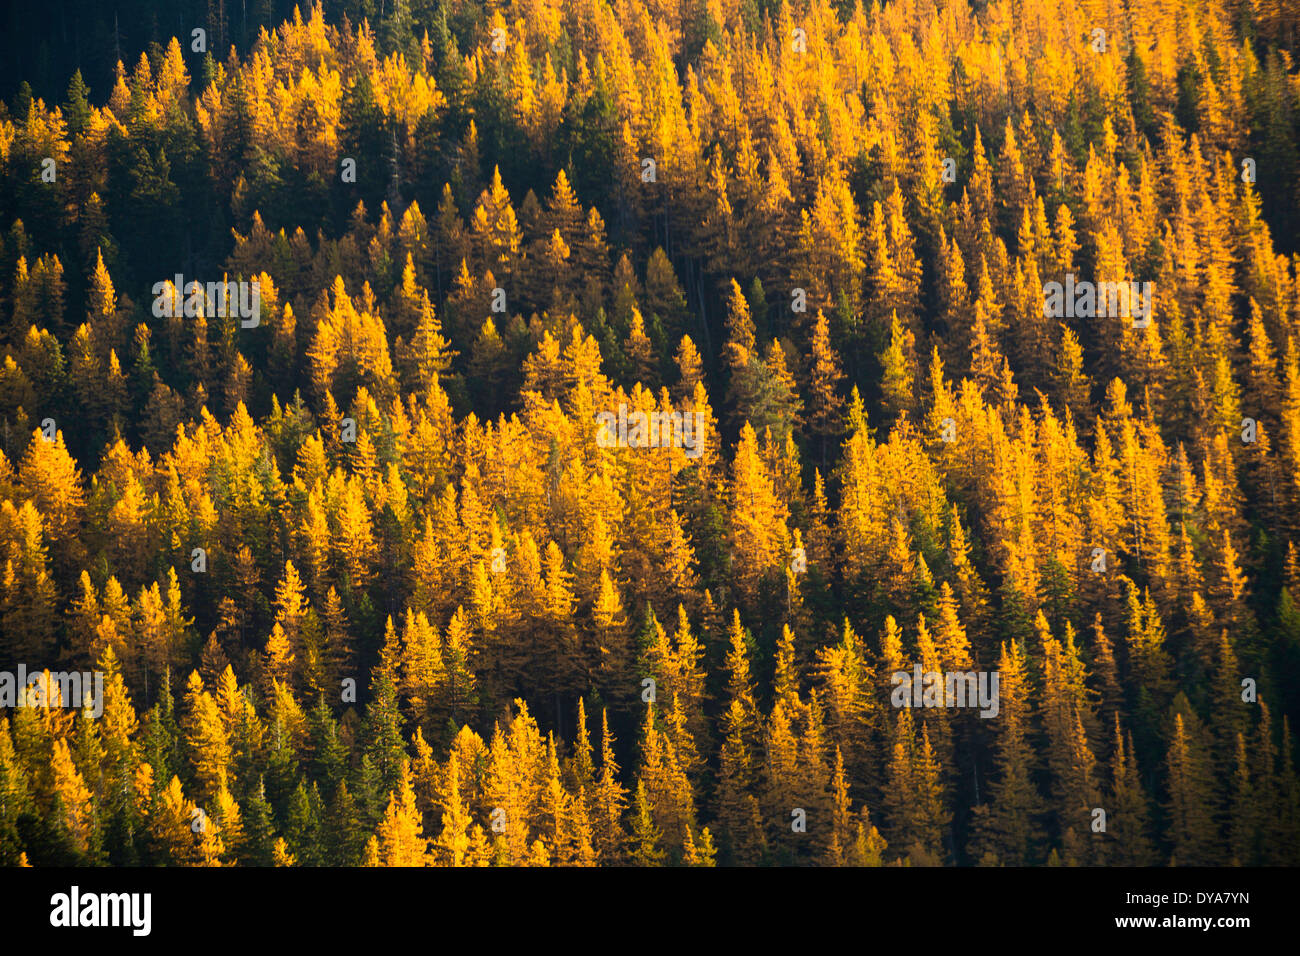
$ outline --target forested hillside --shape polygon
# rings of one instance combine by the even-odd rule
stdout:
[[[0,671],[102,671],[102,715],[44,703],[0,708],[0,862],[9,865],[1272,865],[1300,863],[1300,792],[1293,727],[1300,712],[1300,221],[1295,0],[894,0],[888,4],[771,0],[386,0],[276,12],[270,3],[131,17],[136,49],[74,17],[49,33],[86,31],[43,69],[123,54],[101,83],[68,70],[49,99],[27,83],[0,92]],[[998,672],[997,710],[897,706],[895,674]],[[1044,310],[1045,288],[1074,282],[1151,284],[1149,316]],[[640,411],[701,424],[696,447],[669,429],[644,442],[601,422]],[[256,283],[257,317],[226,316],[188,283]]]

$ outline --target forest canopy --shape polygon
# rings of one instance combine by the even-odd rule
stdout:
[[[24,40],[12,31],[0,124],[0,671],[99,673],[101,710],[0,699],[0,862],[9,865],[1284,865],[1300,863],[1300,792],[1293,727],[1300,708],[1300,399],[1296,8],[1294,0],[897,0],[884,5],[821,0],[353,0],[313,5],[132,2],[116,20],[73,2]],[[900,707],[898,674],[996,675],[996,707]],[[1045,291],[1080,282],[1149,289],[1147,317],[1045,309]],[[240,308],[212,308],[208,290],[229,282]]]

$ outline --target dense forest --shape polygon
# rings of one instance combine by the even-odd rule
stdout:
[[[81,710],[52,694],[0,709],[0,862],[9,865],[1284,865],[1300,863],[1300,781],[1293,728],[1300,713],[1300,169],[1295,0],[794,0],[370,0],[319,5],[129,2],[10,10],[0,139],[0,670],[101,672],[102,699]],[[997,672],[996,710],[898,706],[897,673]],[[1044,308],[1048,285],[1150,283],[1147,317]],[[601,423],[641,413],[700,424],[692,447],[665,425],[651,441]],[[257,317],[243,318],[194,285],[256,283]]]

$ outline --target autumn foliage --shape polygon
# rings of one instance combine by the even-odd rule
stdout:
[[[1300,863],[1300,784],[1292,726],[1300,708],[1300,258],[1295,255],[1300,91],[1288,3],[899,0],[882,6],[820,0],[527,0],[494,4],[398,2],[375,24],[357,4],[330,3],[264,26],[252,44],[195,55],[182,35],[119,64],[112,89],[88,91],[78,72],[59,106],[22,91],[0,111],[0,665],[104,672],[103,716],[53,706],[0,709],[0,863],[44,865],[1240,865]],[[1154,284],[1152,321],[1044,317],[1043,284],[1069,275]],[[893,673],[999,671],[1000,712],[893,707]],[[153,314],[154,283],[197,279],[258,282],[261,320]],[[606,447],[595,416],[617,408],[702,415],[704,449]]]

